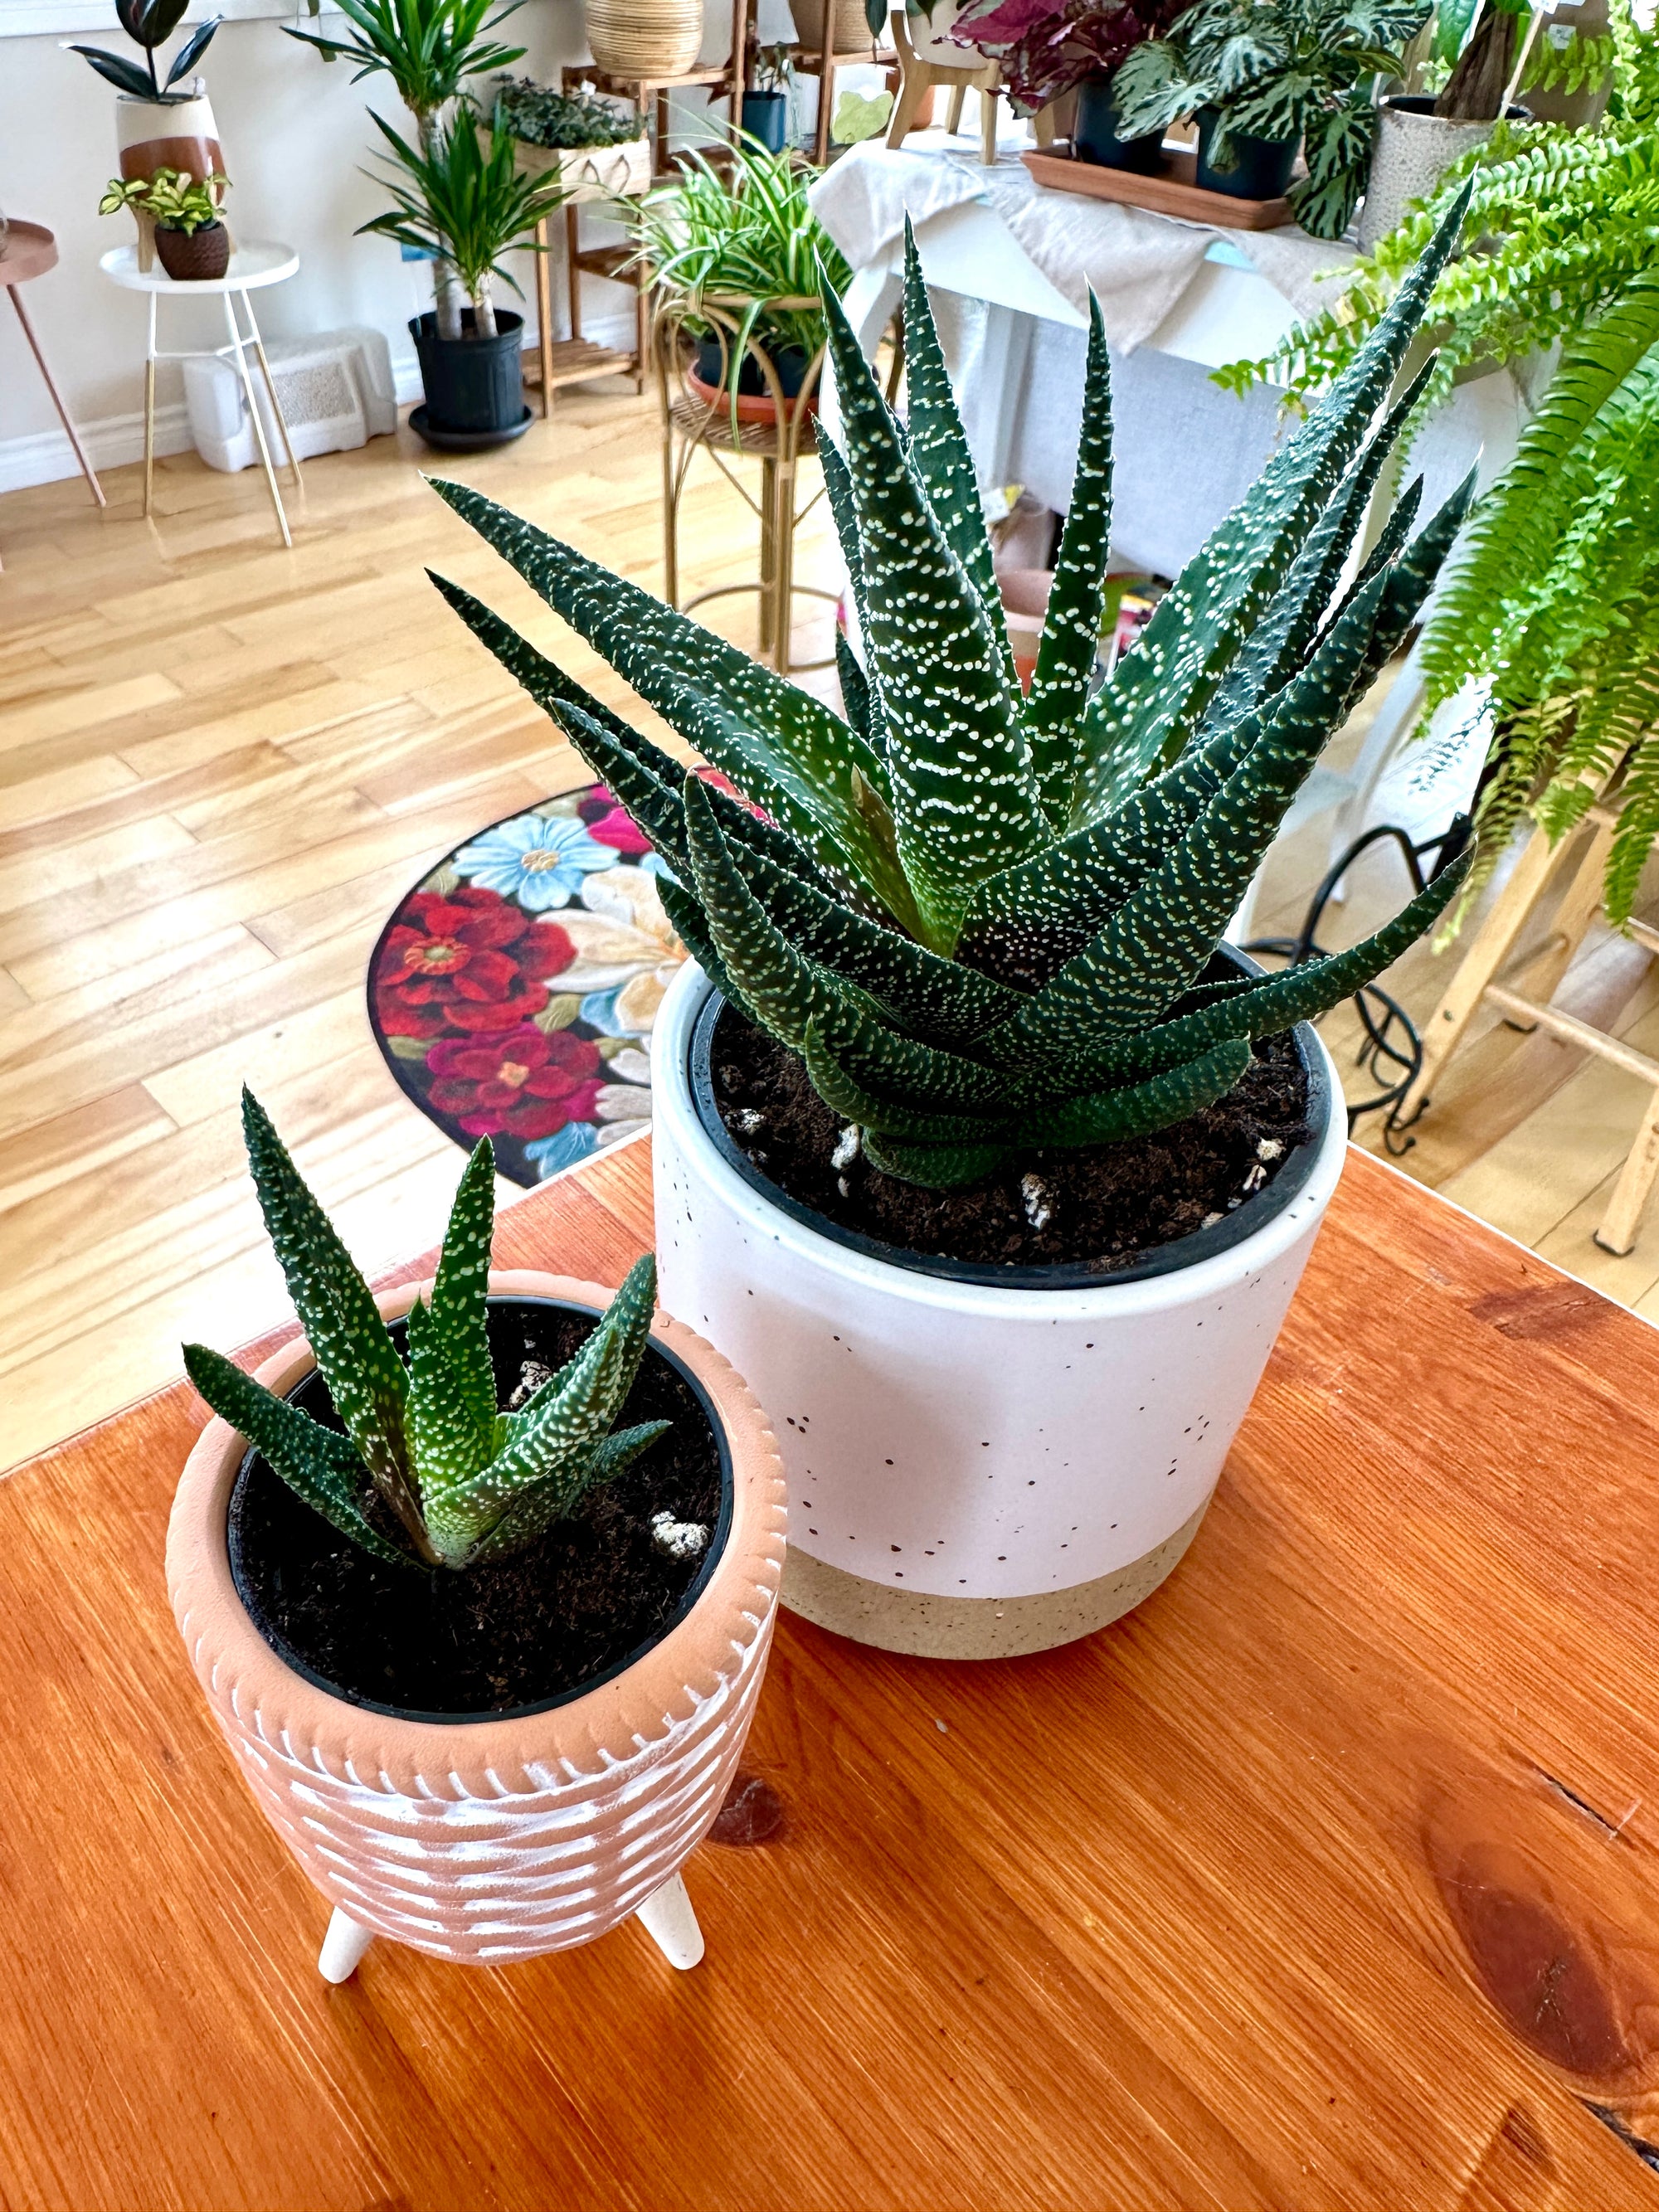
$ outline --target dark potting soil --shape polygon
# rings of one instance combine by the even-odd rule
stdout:
[[[711,1062],[716,1103],[730,1138],[769,1181],[838,1225],[904,1249],[961,1261],[1024,1267],[1061,1264],[1093,1266],[1104,1275],[1224,1216],[1270,1182],[1308,1131],[1308,1078],[1289,1034],[1259,1040],[1246,1073],[1229,1095],[1178,1125],[1136,1139],[1076,1149],[1037,1150],[966,1188],[934,1192],[874,1170],[860,1152],[845,1166],[834,1164],[845,1125],[811,1089],[802,1059],[726,1006],[712,1037]]]
[[[402,1569],[369,1556],[304,1504],[256,1453],[245,1465],[232,1498],[233,1558],[243,1600],[266,1640],[349,1698],[428,1714],[481,1714],[550,1701],[593,1681],[668,1630],[718,1540],[722,1487],[719,1443],[695,1391],[666,1359],[650,1349],[617,1426],[665,1417],[674,1425],[628,1469],[525,1550],[497,1564],[459,1571]],[[532,1361],[531,1383],[564,1364],[591,1331],[592,1320],[553,1305],[515,1301],[489,1307],[499,1398],[506,1403]],[[700,1557],[675,1560],[657,1549],[649,1524],[659,1512],[709,1528],[709,1546]],[[340,1427],[325,1385],[313,1374],[297,1401],[331,1427]],[[396,1540],[396,1522],[375,1493],[364,1501],[368,1518]]]

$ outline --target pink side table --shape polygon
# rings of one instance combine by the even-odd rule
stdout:
[[[98,506],[106,504],[104,493],[52,374],[45,355],[23,302],[21,288],[25,282],[51,270],[58,261],[56,240],[51,231],[38,224],[14,220],[0,247],[0,286],[6,289],[57,411],[73,448],[82,472]]]

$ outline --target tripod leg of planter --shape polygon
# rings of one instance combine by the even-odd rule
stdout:
[[[677,1873],[637,1909],[637,1917],[672,1965],[681,1971],[695,1966],[704,1956],[704,1941],[682,1877]]]
[[[354,1921],[341,1907],[333,1911],[319,1958],[319,1972],[325,1981],[337,1985],[350,1978],[374,1940],[372,1932]]]

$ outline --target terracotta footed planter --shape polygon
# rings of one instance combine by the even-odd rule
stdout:
[[[1143,1601],[1176,1566],[1196,1532],[1280,1328],[1341,1170],[1347,1146],[1340,1081],[1316,1032],[1298,1028],[1313,1133],[1237,1212],[1103,1278],[1079,1267],[1008,1269],[904,1254],[830,1222],[769,1184],[726,1136],[703,1076],[714,994],[701,968],[688,961],[659,1007],[653,1036],[653,1133],[659,1285],[664,1302],[729,1346],[770,1407],[785,1456],[792,1528],[784,1603],[822,1626],[880,1647],[934,1658],[989,1658],[1049,1649],[1101,1628]]]
[[[758,1405],[728,1363],[690,1328],[659,1312],[652,1334],[699,1389],[730,1455],[730,1527],[688,1610],[647,1652],[597,1686],[529,1713],[420,1721],[349,1702],[289,1666],[257,1630],[233,1583],[226,1538],[229,1502],[246,1445],[224,1421],[211,1420],[188,1459],[174,1502],[167,1540],[167,1578],[176,1618],[198,1679],[260,1807],[318,1889],[361,1929],[450,1960],[492,1965],[576,1946],[606,1933],[670,1882],[719,1813],[747,1733],[769,1647],[784,1553],[784,1489],[775,1440]],[[591,1284],[532,1272],[492,1273],[491,1292],[604,1306],[611,1294]],[[261,1365],[258,1378],[278,1393],[290,1390],[313,1366],[302,1338]],[[379,1301],[388,1320],[402,1315],[429,1285],[404,1286]]]

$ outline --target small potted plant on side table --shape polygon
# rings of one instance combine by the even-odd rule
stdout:
[[[678,1966],[694,1965],[702,1946],[678,1873],[720,1810],[764,1673],[783,1551],[782,1493],[773,1436],[743,1382],[701,1337],[653,1312],[653,1263],[641,1260],[616,1295],[552,1274],[489,1273],[494,1164],[485,1139],[464,1172],[435,1280],[374,1299],[255,1101],[244,1096],[244,1126],[262,1210],[307,1334],[250,1376],[205,1346],[186,1346],[186,1368],[215,1413],[183,1472],[167,1536],[168,1587],[192,1665],[262,1809],[336,1911],[321,1968],[341,1980],[377,1933],[446,1959],[494,1964],[589,1942],[636,1911]]]
[[[556,173],[571,199],[636,196],[649,185],[651,154],[644,116],[581,90],[567,93],[525,79],[497,79],[493,113],[495,126],[507,131],[516,141],[518,166],[527,174]]]
[[[1180,0],[995,0],[993,5],[965,8],[954,26],[952,36],[1000,61],[1004,89],[1016,114],[1036,115],[1076,93],[1073,144],[1079,160],[1150,174],[1163,167],[1163,128],[1126,139],[1118,130],[1114,82],[1120,66],[1134,48],[1167,26],[1181,10]]]
[[[501,259],[512,246],[530,246],[537,224],[565,203],[568,191],[559,174],[528,177],[517,166],[517,142],[507,129],[493,124],[486,142],[465,110],[432,131],[427,151],[412,147],[377,115],[373,115],[398,167],[389,180],[396,208],[358,227],[438,257],[452,267],[468,301],[459,337],[443,337],[435,311],[412,319],[410,326],[420,362],[426,404],[411,416],[411,425],[427,443],[446,450],[472,450],[504,442],[527,429],[532,414],[524,399],[521,363],[522,316],[495,307],[492,285],[498,276],[517,292],[520,289]]]
[[[155,251],[167,275],[175,282],[210,281],[225,276],[230,258],[230,234],[221,216],[221,197],[229,180],[217,173],[199,183],[184,173],[163,168],[148,178],[112,179],[98,209],[105,216],[125,208],[133,210],[153,234]]]
[[[213,111],[200,79],[189,76],[215,35],[220,19],[214,17],[190,30],[162,78],[157,69],[156,49],[172,35],[185,15],[188,0],[117,0],[116,15],[121,27],[144,52],[144,67],[105,49],[76,45],[71,48],[120,94],[116,116],[121,179],[126,181],[151,177],[165,167],[205,184],[224,169],[224,160]],[[141,267],[150,267],[150,239],[141,223]]]
[[[695,957],[669,989],[653,1030],[653,1141],[663,1293],[742,1360],[782,1423],[794,1528],[789,1603],[864,1641],[945,1657],[1043,1649],[1091,1631],[1141,1601],[1172,1569],[1196,1530],[1295,1288],[1346,1152],[1340,1082],[1308,1021],[1383,969],[1442,912],[1464,873],[1461,856],[1384,928],[1352,950],[1268,977],[1221,943],[1230,917],[1326,740],[1411,625],[1468,506],[1468,484],[1413,538],[1419,489],[1408,493],[1352,583],[1346,562],[1410,397],[1375,427],[1463,214],[1454,210],[1355,365],[1166,594],[1103,688],[1091,681],[1109,549],[1110,428],[1104,326],[1093,313],[1078,470],[1030,691],[1022,696],[1001,621],[981,498],[912,243],[906,252],[908,430],[902,433],[836,301],[825,295],[843,441],[820,446],[866,659],[840,654],[845,719],[630,585],[461,485],[436,488],[749,802],[706,786],[453,585],[444,595],[562,725],[659,850],[665,906]]]
[[[1340,239],[1364,190],[1377,124],[1371,88],[1376,79],[1401,74],[1400,48],[1419,30],[1431,11],[1425,0],[1197,0],[1161,38],[1142,44],[1123,64],[1115,83],[1119,129],[1132,139],[1192,114],[1199,125],[1195,180],[1201,189],[1236,198],[1272,201],[1287,194],[1296,219],[1312,236]],[[1307,175],[1291,183],[1298,146],[1305,152]]]

